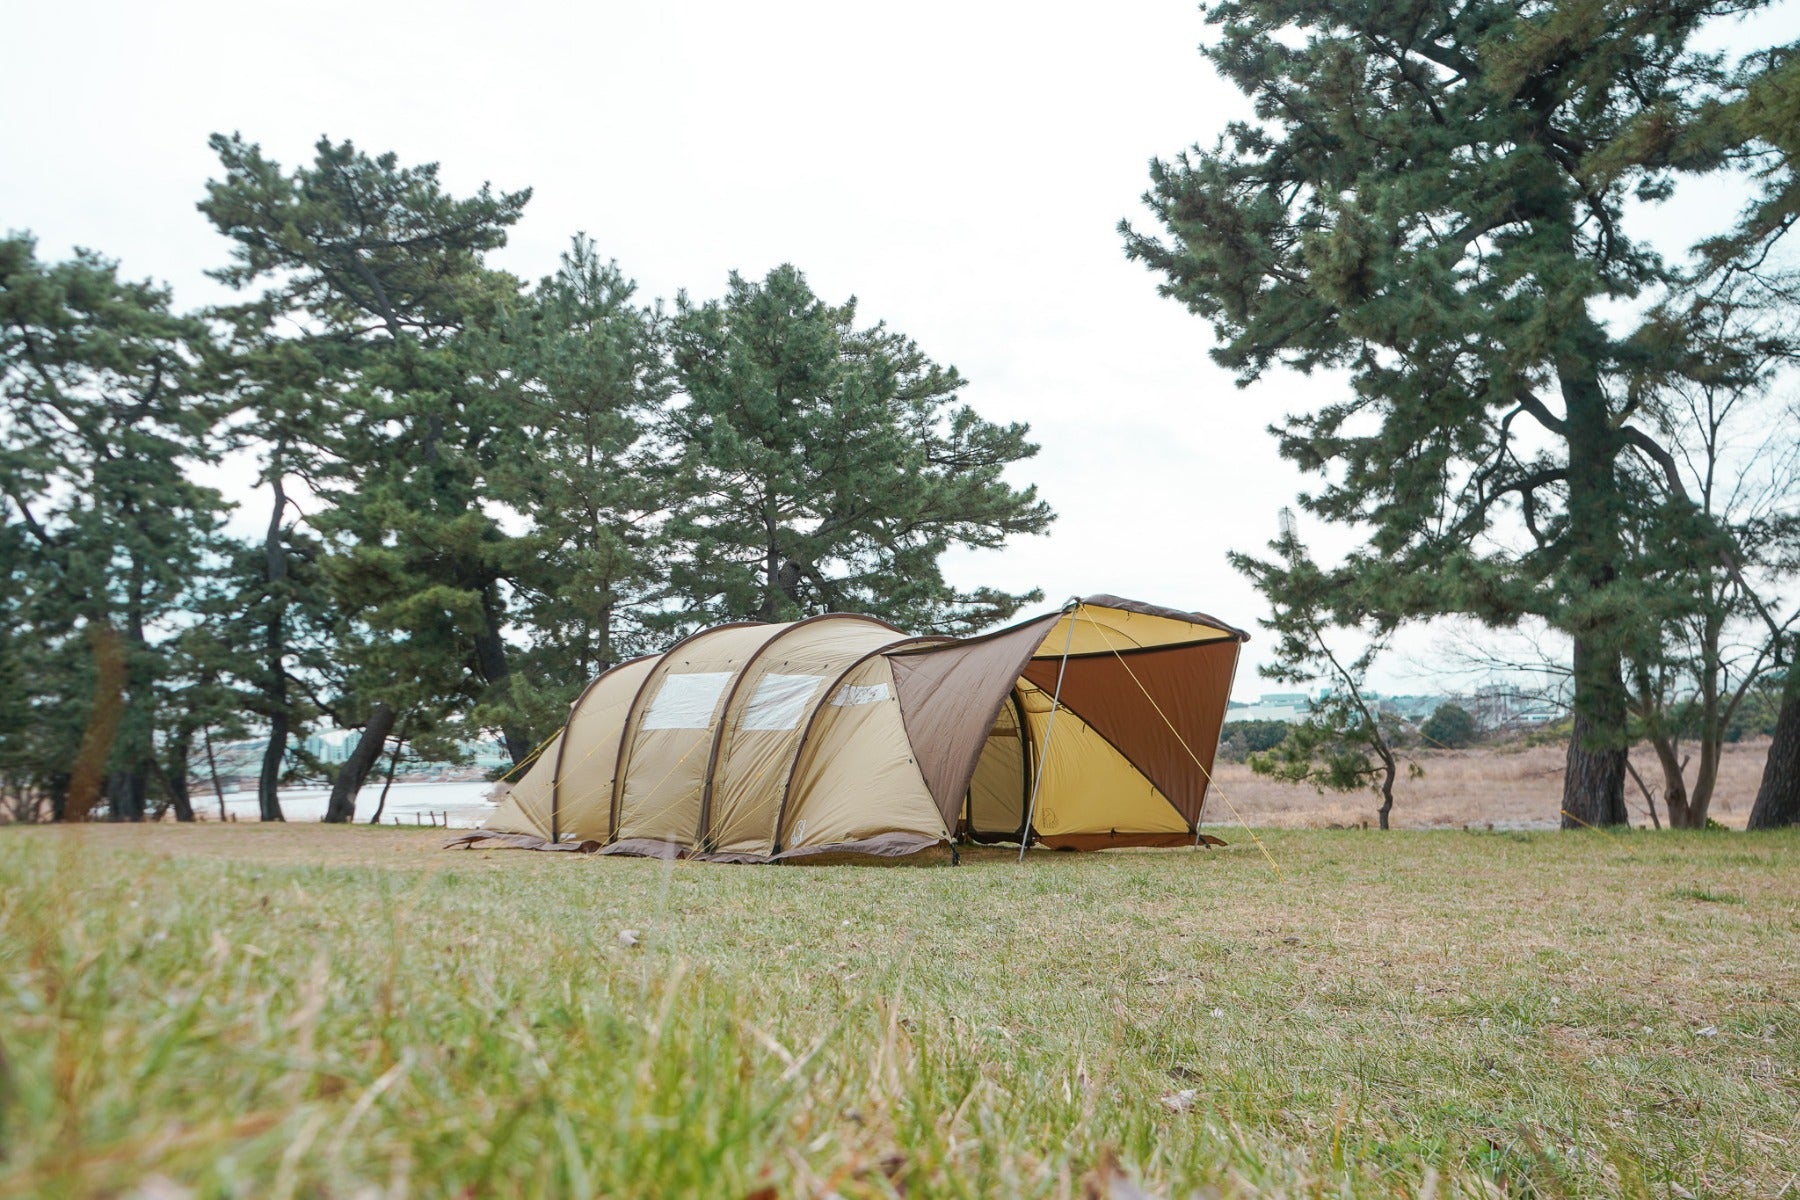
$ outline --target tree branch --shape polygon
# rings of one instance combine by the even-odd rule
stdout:
[[[28,529],[42,546],[48,547],[55,544],[55,540],[36,519],[25,502],[10,483],[4,489],[6,495],[19,510]]]
[[[1546,429],[1561,436],[1567,437],[1567,427],[1565,422],[1555,416],[1543,402],[1528,392],[1518,396],[1518,405]]]
[[[1626,424],[1620,427],[1620,432],[1629,443],[1660,467],[1671,492],[1685,503],[1692,503],[1679,470],[1679,465],[1668,450],[1638,427]]]

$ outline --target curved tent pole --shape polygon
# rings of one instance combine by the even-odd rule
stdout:
[[[552,768],[551,805],[551,843],[560,842],[560,785],[568,732],[579,709],[599,684],[615,671],[651,656],[640,655],[615,664],[602,671],[589,682],[570,705],[569,714],[564,723],[551,737],[562,736],[563,741],[558,745]],[[540,755],[551,739],[546,739],[533,756]]]
[[[1069,627],[1059,667],[1051,712],[1047,722],[1045,739],[1039,755],[1038,769],[1028,801],[1023,834],[1021,838],[1018,862],[1022,864],[1032,836],[1035,814],[1035,807],[1048,759],[1048,750],[1056,716],[1060,706],[1060,694],[1070,650],[1076,617],[1082,607],[1078,598],[1065,607]]]
[[[1030,741],[1028,721],[1017,682],[1009,698],[1014,710],[1021,747],[1022,768],[1021,781],[1021,799],[1026,800],[1026,808],[1021,809],[1021,824],[1017,832],[1018,837],[1022,844],[1028,833],[1028,827],[1024,824],[1032,795],[1033,765],[1032,759],[1033,749]]]
[[[617,842],[625,775],[628,762],[627,750],[635,739],[634,723],[640,718],[646,690],[656,675],[658,665],[652,667],[638,686],[627,709],[620,735],[618,752],[615,756],[609,810],[608,845]],[[698,630],[679,639],[655,657],[666,661],[678,650],[716,631],[765,624],[759,621],[733,621]]]

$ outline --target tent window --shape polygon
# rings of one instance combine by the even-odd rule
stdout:
[[[719,698],[732,677],[731,672],[674,674],[666,676],[641,725],[641,729],[702,729],[709,726]]]
[[[887,683],[877,683],[870,685],[845,685],[834,695],[830,703],[836,707],[856,706],[886,701],[890,695]]]
[[[746,710],[742,726],[743,730],[791,730],[797,728],[808,702],[822,680],[822,676],[769,674],[760,681]]]

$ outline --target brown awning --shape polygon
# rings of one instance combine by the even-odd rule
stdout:
[[[942,646],[896,652],[889,655],[901,714],[921,772],[948,828],[954,829],[958,811],[997,714],[1032,655],[1063,614],[1055,612],[997,633]]]

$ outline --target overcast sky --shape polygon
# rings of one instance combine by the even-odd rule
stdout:
[[[302,160],[322,133],[412,162],[439,161],[450,189],[533,187],[535,196],[497,264],[532,280],[552,271],[571,234],[584,231],[652,297],[718,295],[731,269],[753,276],[792,261],[828,301],[856,295],[864,321],[884,320],[971,380],[964,398],[992,421],[1029,421],[1042,452],[1021,470],[1061,515],[1049,535],[951,561],[956,583],[1044,589],[1049,604],[1099,590],[1206,612],[1254,631],[1264,605],[1224,561],[1227,549],[1260,549],[1304,480],[1277,457],[1267,424],[1332,392],[1332,381],[1279,374],[1245,392],[1207,359],[1207,326],[1155,292],[1155,278],[1125,260],[1115,226],[1122,216],[1142,224],[1148,161],[1212,139],[1242,99],[1213,77],[1194,49],[1207,31],[1190,0],[1133,0],[1102,6],[947,3],[248,4],[15,4],[6,22],[11,47],[0,90],[0,227],[34,232],[47,259],[84,245],[120,259],[127,275],[168,281],[184,308],[221,298],[202,272],[225,261],[225,245],[194,207],[216,165],[205,144],[212,131],[238,131],[285,164]],[[1430,690],[1433,643],[1419,640],[1380,675],[1384,687]],[[1800,37],[1792,2],[1764,20],[1755,41]],[[1252,641],[1234,691],[1254,697],[1267,636]]]

